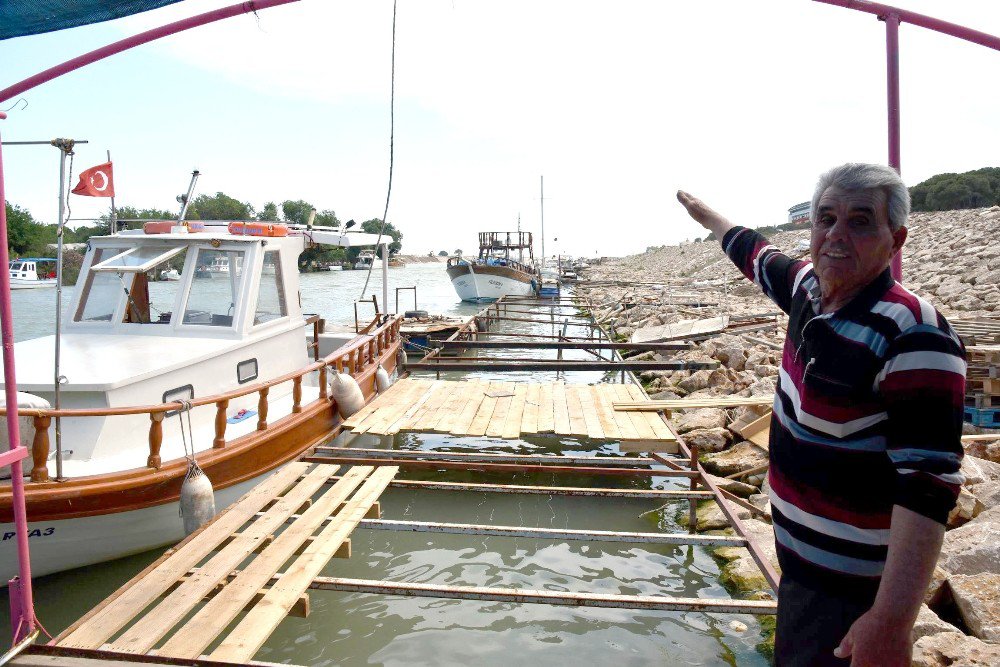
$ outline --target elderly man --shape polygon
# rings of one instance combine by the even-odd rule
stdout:
[[[822,174],[811,201],[811,262],[792,260],[754,230],[734,225],[687,192],[676,196],[692,217],[717,236],[731,261],[790,317],[770,430],[769,475],[774,532],[782,576],[778,593],[776,661],[779,666],[840,665],[889,667],[910,665],[910,634],[940,550],[947,516],[954,505],[960,483],[962,411],[966,368],[962,343],[944,318],[928,303],[892,279],[888,266],[907,238],[908,191],[894,170],[880,165],[847,164]]]

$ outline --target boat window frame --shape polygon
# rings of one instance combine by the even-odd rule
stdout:
[[[138,244],[121,253],[90,267],[90,272],[101,273],[144,273],[150,270],[183,252],[189,246],[181,245],[172,247],[140,265],[108,266],[114,261],[137,252],[143,248],[155,248],[155,244]]]
[[[246,269],[255,263],[253,243],[240,243],[224,242],[217,244],[209,242],[207,243],[196,243],[185,246],[190,250],[187,254],[182,288],[174,315],[174,327],[179,332],[196,332],[200,334],[223,333],[228,334],[242,332],[246,315],[243,303],[250,298],[248,294],[251,272]],[[195,273],[201,253],[209,251],[216,252],[236,252],[243,253],[243,266],[235,290],[235,300],[233,304],[233,318],[231,323],[227,326],[184,323],[184,315],[189,303],[191,292],[196,282]]]
[[[83,320],[83,314],[91,296],[94,281],[106,272],[94,273],[90,271],[91,265],[86,265],[86,269],[81,271],[80,275],[85,276],[82,287],[77,283],[79,289],[74,296],[72,315],[64,326],[79,327],[91,329],[113,329],[121,324],[120,320],[124,317],[125,292],[118,293],[116,304],[109,320]],[[127,244],[120,241],[97,244],[88,253],[88,262],[99,253],[110,252],[116,253],[112,257],[120,255],[124,252],[122,248],[128,250]]]
[[[255,332],[289,320],[292,309],[288,298],[286,281],[284,276],[283,255],[280,247],[270,248],[266,246],[260,246],[258,251],[260,255],[259,268],[256,272],[255,278],[249,289],[249,296],[253,299],[252,308],[247,308],[247,313],[251,330]],[[275,281],[280,303],[285,311],[281,316],[256,324],[262,282],[265,278],[264,271],[264,262],[269,254],[275,254]]]

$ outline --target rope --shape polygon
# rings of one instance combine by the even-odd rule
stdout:
[[[397,0],[393,0],[391,67],[390,96],[390,108],[389,173],[385,206],[376,244],[376,251],[381,240],[385,229],[390,199],[392,183],[394,160],[394,106],[395,72],[396,30]],[[364,285],[359,298],[363,299],[368,287],[374,264],[374,261],[369,266]],[[382,259],[383,262],[389,262],[388,251]],[[387,303],[382,306],[387,309]]]
[[[192,407],[191,401],[186,399],[182,399],[177,402],[181,403],[181,409],[177,411],[182,438],[182,443],[185,457],[188,461],[189,466],[186,478],[191,477],[194,470],[202,472],[195,459],[194,452],[194,441],[190,414]],[[188,423],[186,434],[185,432],[183,414],[187,414]],[[189,454],[188,441],[188,437],[190,437],[191,442]]]

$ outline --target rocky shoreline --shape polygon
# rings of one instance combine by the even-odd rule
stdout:
[[[966,432],[997,436],[967,443],[962,472],[966,477],[957,506],[950,517],[938,567],[913,632],[915,666],[1000,665],[1000,432],[966,426]],[[588,300],[592,316],[621,341],[640,336],[668,324],[678,330],[695,320],[723,317],[730,325],[742,318],[774,313],[775,308],[726,258],[715,240],[657,248],[640,255],[607,260],[586,270],[576,292]],[[1000,207],[911,215],[908,240],[904,250],[904,285],[933,303],[947,317],[1000,317]],[[718,369],[695,371],[646,371],[639,376],[651,399],[677,399],[716,396],[762,396],[774,393],[786,320],[782,315],[748,333],[729,331],[707,337],[689,350],[667,357],[650,351],[631,358],[718,361]],[[769,408],[745,406],[731,409],[711,408],[674,411],[671,426],[690,445],[697,445],[702,464],[720,485],[759,509],[755,512],[730,504],[777,568],[765,475],[759,468],[767,464],[767,451],[740,435],[744,426],[769,412]],[[746,548],[715,548],[722,570],[722,582],[739,597],[769,595],[767,584]],[[808,229],[774,233],[772,243],[795,257],[808,254]],[[732,531],[714,501],[706,501],[697,508],[698,531]],[[759,646],[766,655],[772,648],[773,634]],[[676,518],[686,525],[686,510]]]

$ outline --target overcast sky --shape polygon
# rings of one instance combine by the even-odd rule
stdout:
[[[805,0],[702,0],[698,2],[542,0],[400,0],[397,19],[395,169],[389,219],[404,232],[404,253],[475,248],[476,231],[515,229],[519,214],[524,230],[540,231],[539,177],[544,174],[546,250],[593,256],[640,252],[646,247],[690,239],[702,233],[672,198],[678,187],[695,193],[737,222],[753,225],[783,223],[789,206],[809,198],[818,172],[845,161],[887,161],[884,26],[870,15]],[[223,192],[261,208],[267,201],[302,198],[347,220],[382,216],[388,171],[391,0],[305,0],[173,36],[77,71],[26,93],[27,109],[14,109],[0,126],[4,140],[35,140],[66,136],[91,142],[77,149],[75,171],[114,158],[118,204],[174,209],[194,167],[202,170],[198,193]],[[1000,53],[905,24],[900,31],[904,179],[911,185],[941,172],[1000,166]],[[162,23],[230,4],[231,0],[186,0],[170,7],[113,22],[0,42],[0,88],[73,56]],[[58,152],[50,147],[4,147],[7,198],[48,223],[57,219]],[[896,5],[1000,35],[1000,1],[897,0]],[[105,200],[72,196],[74,218],[101,214]]]

